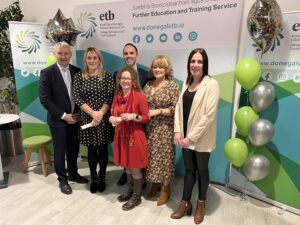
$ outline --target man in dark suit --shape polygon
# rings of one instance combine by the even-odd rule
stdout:
[[[72,81],[75,74],[81,69],[70,64],[69,65],[72,54],[70,47],[66,42],[59,42],[54,45],[54,55],[57,61],[57,63],[42,70],[41,71],[39,91],[39,97],[41,103],[47,111],[47,120],[52,136],[54,148],[54,164],[56,173],[58,177],[59,185],[62,193],[67,194],[73,193],[70,185],[67,180],[79,183],[86,183],[89,181],[78,174],[77,159],[79,151],[79,127],[77,115],[78,115],[79,107],[75,105],[72,95]],[[67,169],[65,165],[65,156],[67,161]]]
[[[138,51],[137,47],[133,44],[132,43],[128,43],[124,45],[123,52],[123,57],[125,64],[134,68],[137,70],[139,77],[139,81],[142,89],[143,88],[149,80],[148,71],[145,70],[137,65]],[[115,71],[113,75],[115,80],[118,71]]]
[[[123,50],[123,57],[125,64],[134,68],[137,70],[139,78],[139,81],[141,88],[145,88],[144,87],[149,80],[149,78],[148,71],[145,70],[137,65],[138,51],[137,47],[133,44],[132,43],[128,43],[124,45]],[[123,185],[127,183],[127,178],[125,168],[122,174],[117,183],[117,185]],[[113,75],[115,80],[116,80],[116,78],[118,71],[115,71]],[[146,183],[144,183],[143,187],[145,187]]]

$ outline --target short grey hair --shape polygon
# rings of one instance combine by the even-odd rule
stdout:
[[[54,47],[54,52],[59,48],[66,48],[70,51],[71,51],[71,47],[70,46],[67,42],[63,41],[62,42],[58,42],[54,44],[53,49]]]

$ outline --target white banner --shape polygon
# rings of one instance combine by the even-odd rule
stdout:
[[[40,73],[40,70],[46,67],[46,59],[51,50],[51,46],[45,36],[46,30],[46,26],[42,24],[32,23],[10,22],[9,24],[11,45],[14,69],[19,105],[21,113],[21,119],[22,123],[45,123],[45,114],[43,108],[39,103],[37,90]]]
[[[194,48],[201,47],[206,49],[209,59],[209,73],[218,80],[221,88],[221,96],[218,113],[217,147],[211,158],[210,168],[212,181],[226,183],[225,171],[228,165],[223,153],[223,147],[230,134],[234,77],[233,72],[236,64],[240,26],[243,5],[243,1],[233,0],[152,0],[146,1],[131,1],[86,5],[80,5],[75,8],[73,20],[78,29],[84,32],[77,37],[77,53],[78,65],[82,66],[83,53],[86,48],[92,46],[100,49],[104,58],[104,67],[106,71],[114,72],[124,65],[122,51],[124,44],[131,42],[135,44],[139,51],[138,65],[147,68],[155,55],[162,54],[170,57],[175,73],[175,79],[180,83],[187,78],[186,65],[189,52]],[[177,173],[183,173],[182,169],[181,152],[177,151]]]
[[[10,22],[9,25],[10,37],[16,85],[20,115],[22,126],[22,132],[23,138],[35,135],[51,135],[46,121],[46,112],[39,102],[38,92],[39,78],[41,69],[45,68],[47,56],[52,52],[52,46],[46,38],[46,28],[45,24],[16,22]],[[31,157],[31,161],[35,161],[38,159],[36,154],[35,157]],[[52,152],[52,147],[50,149]]]

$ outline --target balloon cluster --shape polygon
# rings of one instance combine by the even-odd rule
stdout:
[[[263,54],[269,50],[279,32],[282,25],[282,15],[281,10],[279,6],[275,0],[256,0],[248,14],[247,23],[248,30],[250,35],[252,39],[260,49]]]
[[[269,173],[270,167],[270,163],[268,159],[261,155],[253,155],[248,158],[248,148],[250,144],[254,146],[262,146],[269,142],[272,138],[274,133],[274,129],[272,123],[265,119],[260,119],[258,114],[270,106],[275,99],[275,90],[272,84],[266,81],[259,82],[261,75],[261,70],[260,65],[254,58],[245,58],[240,60],[236,66],[235,73],[235,77],[240,84],[249,94],[249,98],[251,106],[245,106],[238,109],[235,115],[235,123],[240,134],[247,140],[247,144],[241,138],[231,138],[225,143],[224,150],[225,155],[230,162],[235,166],[240,167],[244,164],[244,175],[251,181],[256,181],[265,178]],[[279,6],[275,0],[256,0],[248,13],[247,24],[249,33],[252,39],[260,49],[263,54],[268,51],[279,32],[282,24],[282,14]]]
[[[270,168],[270,164],[268,159],[261,155],[253,155],[249,157],[248,156],[250,142],[252,146],[262,146],[269,142],[272,138],[274,133],[274,129],[272,123],[265,119],[259,118],[259,113],[268,108],[275,100],[275,90],[273,86],[270,82],[264,81],[259,82],[261,74],[260,64],[254,58],[245,58],[240,60],[236,66],[235,73],[235,77],[243,88],[249,92],[249,99],[252,106],[244,106],[238,109],[235,115],[235,123],[241,136],[245,137],[246,142],[239,138],[232,138],[227,141],[224,147],[224,153],[228,160],[235,166],[240,167],[244,164],[244,175],[251,181],[256,181],[264,178],[268,175]]]

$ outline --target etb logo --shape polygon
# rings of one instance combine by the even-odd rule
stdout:
[[[299,31],[300,29],[300,23],[296,23],[292,26],[292,30],[295,31]]]
[[[115,16],[115,14],[111,12],[111,10],[106,11],[108,12],[102,13],[99,15],[99,19],[102,21],[107,20],[114,20]]]

